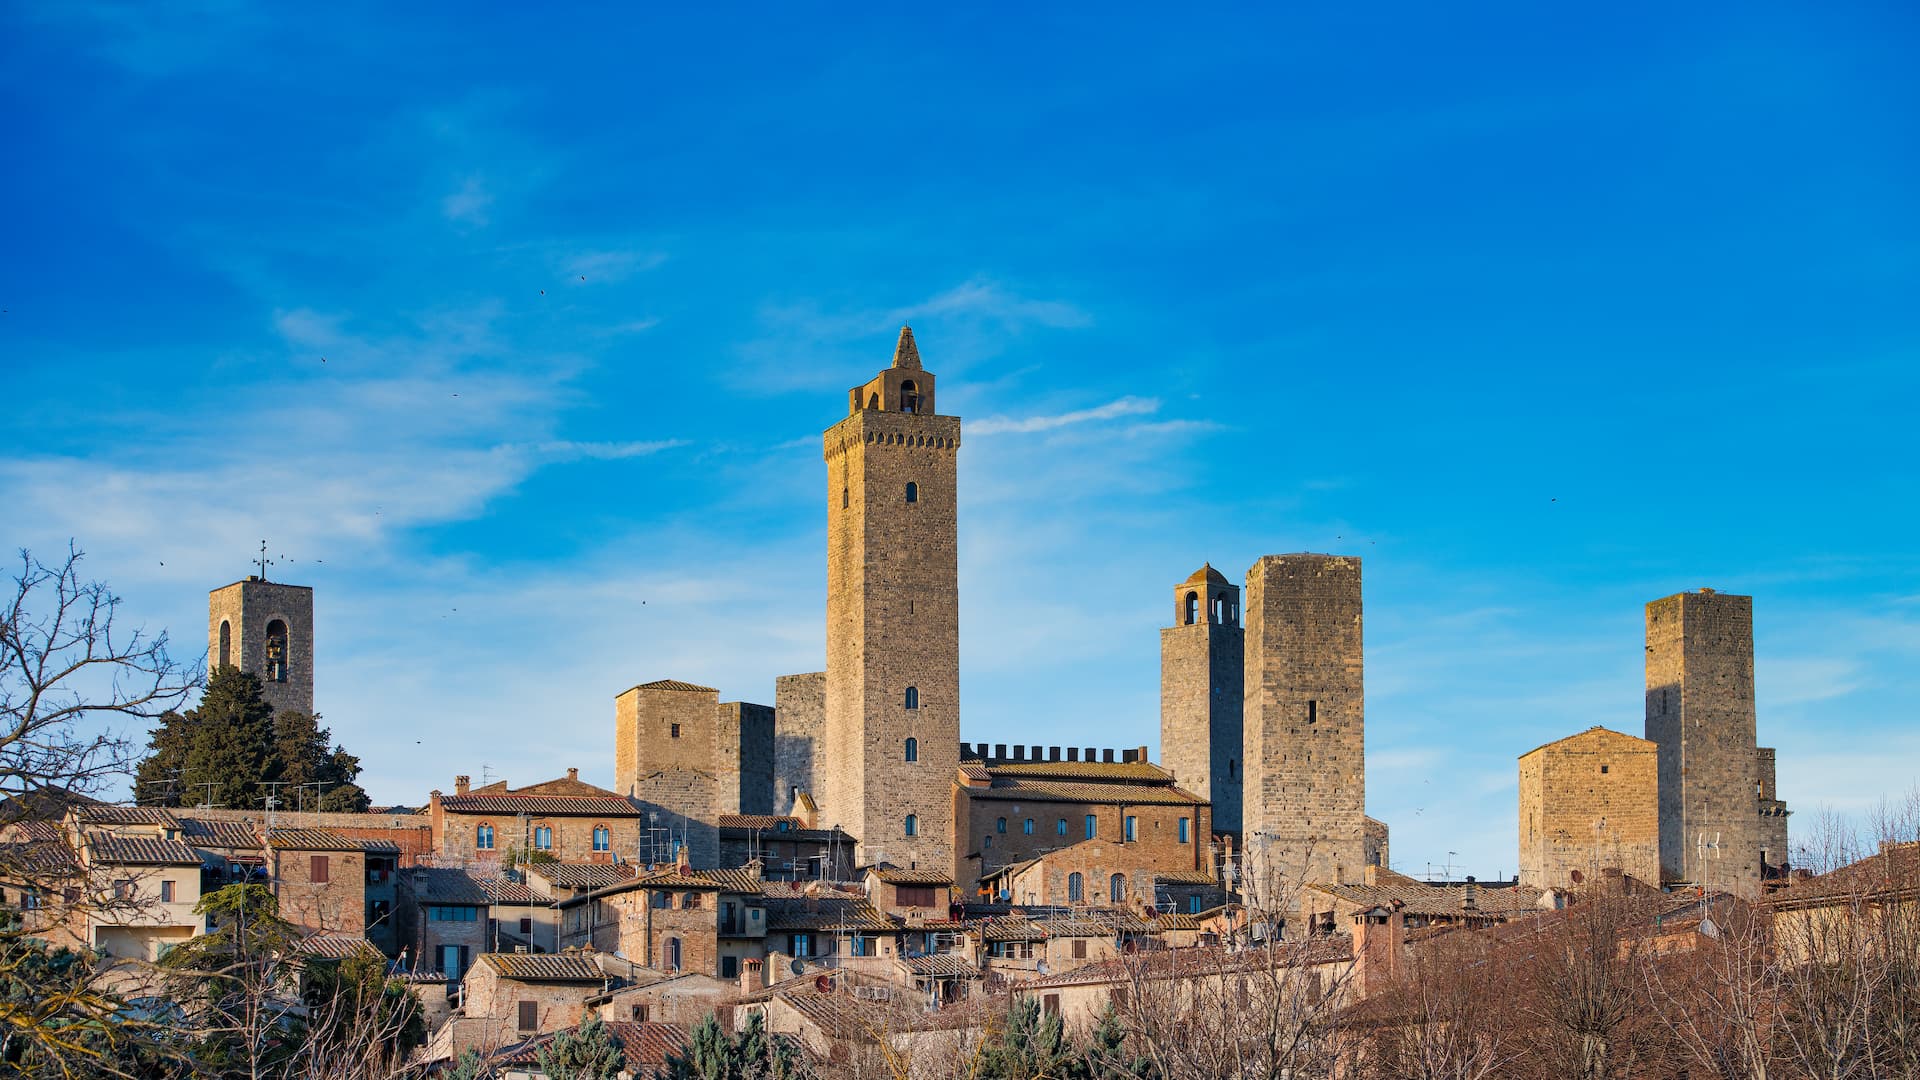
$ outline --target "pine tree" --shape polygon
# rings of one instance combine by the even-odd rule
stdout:
[[[1058,1014],[1043,1014],[1037,1001],[1029,998],[1014,1001],[1009,1009],[1004,1028],[986,1042],[981,1051],[977,1076],[982,1080],[1034,1080],[1038,1078],[1076,1075],[1079,1056],[1066,1036],[1061,1018]]]
[[[198,706],[184,714],[168,713],[150,734],[150,755],[138,766],[138,790],[142,803],[187,807],[205,800],[216,806],[261,808],[269,781],[290,785],[281,797],[294,801],[303,797],[293,792],[303,785],[318,785],[318,810],[363,811],[370,801],[355,781],[360,771],[359,759],[338,745],[330,745],[331,735],[316,715],[294,712],[276,713],[265,700],[258,677],[230,666],[214,670]]]
[[[765,1030],[763,1016],[757,1012],[749,1015],[745,1030],[730,1039],[710,1013],[691,1031],[687,1055],[683,1057],[670,1055],[667,1060],[667,1075],[674,1080],[807,1080],[812,1074],[802,1054],[791,1040],[773,1036]]]
[[[548,1044],[536,1050],[536,1057],[541,1068],[551,1080],[612,1080],[625,1066],[624,1054],[612,1038],[602,1020],[596,1014],[569,1031],[561,1031]]]

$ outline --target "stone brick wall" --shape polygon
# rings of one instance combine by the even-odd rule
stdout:
[[[671,907],[654,907],[655,889],[633,889],[569,906],[562,911],[560,942],[563,949],[590,945],[599,952],[616,953],[644,966],[666,971],[669,939],[677,939],[681,946],[681,971],[714,975],[718,973],[719,940],[718,935],[720,896],[712,891],[665,892]]]
[[[670,768],[641,776],[634,785],[634,796],[644,804],[649,815],[642,830],[643,845],[637,858],[643,862],[671,862],[675,857],[675,843],[685,843],[691,863],[696,867],[711,868],[718,865],[720,851],[718,822],[719,780],[710,773],[687,768]]]
[[[762,814],[785,813],[786,807],[775,808],[773,780],[775,764],[776,711],[774,707],[743,702],[726,702],[718,705],[718,741],[719,813]]]
[[[364,856],[361,852],[329,851],[276,850],[272,852],[271,874],[282,917],[312,932],[364,934],[366,927],[366,889]],[[326,878],[324,882],[315,880],[316,860],[325,860]]]
[[[698,770],[718,777],[721,773],[720,730],[721,713],[717,691],[685,684],[674,684],[675,688],[659,688],[647,685],[637,686],[617,696],[615,705],[616,749],[616,793],[636,796],[635,786],[641,776],[665,769]]]
[[[1209,869],[1206,862],[1207,842],[1212,826],[1209,807],[1202,805],[1169,805],[1043,801],[1017,801],[983,797],[977,792],[967,799],[964,813],[969,842],[962,850],[980,853],[981,875],[1085,841],[1085,816],[1095,815],[1097,839],[1121,843],[1126,816],[1136,817],[1135,842],[1125,844],[1129,860],[1155,870]],[[1189,818],[1188,843],[1179,842],[1180,818]],[[1025,820],[1033,819],[1034,833],[1025,833]],[[1067,821],[1066,835],[1059,834],[1059,821]],[[1006,819],[1006,832],[999,832],[999,821]]]
[[[1161,765],[1173,772],[1180,786],[1210,801],[1215,828],[1236,832],[1241,829],[1241,759],[1244,748],[1244,690],[1245,636],[1239,621],[1240,589],[1224,583],[1205,580],[1210,567],[1175,589],[1175,625],[1161,630]],[[1193,598],[1195,621],[1187,624],[1189,595]]]
[[[1152,906],[1155,897],[1153,869],[1145,845],[1127,845],[1094,838],[1050,853],[1033,866],[1015,874],[1011,883],[1013,904],[1127,906],[1136,909]],[[1118,873],[1125,878],[1124,894],[1116,898],[1110,894],[1111,876]],[[1072,900],[1068,878],[1077,872],[1082,877],[1081,899]]]
[[[1758,891],[1762,842],[1756,804],[1757,771],[1751,598],[1704,590],[1665,597],[1646,606],[1646,736],[1659,745],[1660,859],[1664,879],[1708,884],[1748,896]]]
[[[518,1027],[519,1003],[529,1001],[537,1004],[537,1031],[544,1033],[570,1027],[582,1021],[591,1011],[585,1005],[586,999],[601,992],[601,984],[591,983],[522,981],[503,977],[487,963],[476,962],[463,987],[465,1016],[496,1021],[502,1037],[495,1045],[517,1040],[522,1034]]]
[[[1262,557],[1248,573],[1246,596],[1245,727],[1245,843],[1249,875],[1277,874],[1290,881],[1359,881],[1365,861],[1364,693],[1361,560],[1345,556],[1296,554]]]
[[[1790,866],[1788,826],[1788,812],[1785,802],[1778,799],[1776,775],[1776,751],[1772,748],[1757,748],[1756,753],[1756,765],[1760,822],[1758,831],[1764,865],[1779,870]]]
[[[446,866],[482,865],[502,862],[512,850],[535,851],[535,830],[543,825],[552,829],[553,847],[545,853],[564,863],[612,862],[615,853],[626,859],[641,859],[644,820],[630,816],[601,817],[528,814],[492,814],[443,810],[437,819],[436,864]],[[491,851],[476,850],[477,827],[483,823],[493,825],[495,848]],[[609,831],[611,851],[593,851],[593,829],[604,825]]]
[[[956,463],[961,434],[960,418],[867,408],[855,393],[855,410],[827,432],[824,439],[829,515],[826,713],[826,795],[819,825],[840,825],[860,840],[862,863],[885,859],[901,866],[955,870],[951,789],[958,764],[959,714]],[[934,376],[917,369],[909,373],[929,397]],[[910,737],[918,743],[917,761],[905,761],[904,743]],[[885,371],[879,381],[891,387],[904,368]],[[917,692],[918,708],[904,707],[908,687]],[[915,817],[916,835],[905,833],[909,814]],[[906,501],[907,484],[915,485],[916,501]]]
[[[222,626],[226,625],[226,662],[261,679],[265,700],[277,711],[293,711],[311,714],[314,710],[314,642],[313,593],[310,587],[273,583],[251,576],[244,580],[212,591],[209,598],[209,666],[218,666],[222,661]],[[275,680],[267,669],[267,629],[277,619],[289,628],[284,679]]]
[[[1659,882],[1658,746],[1646,740],[1598,727],[1538,748],[1519,758],[1519,875],[1523,886],[1568,887],[1576,869],[1589,881],[1598,880],[1602,868],[1617,867],[1647,883]]]
[[[822,671],[781,676],[776,679],[773,794],[773,814],[791,813],[795,791],[811,793],[822,805],[830,805],[830,798],[825,788],[824,752],[826,673]]]

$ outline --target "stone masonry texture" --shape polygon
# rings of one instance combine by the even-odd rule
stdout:
[[[1540,747],[1519,758],[1519,873],[1521,884],[1538,887],[1568,887],[1576,870],[1588,880],[1598,880],[1602,868],[1615,867],[1651,885],[1659,881],[1658,746],[1650,741],[1595,726],[1587,731]]]
[[[1249,882],[1271,890],[1276,879],[1290,884],[1361,880],[1365,847],[1364,718],[1361,560],[1347,556],[1297,554],[1264,556],[1248,571],[1246,597],[1244,842]]]
[[[903,329],[894,365],[850,394],[851,413],[824,434],[828,538],[826,726],[826,796],[819,825],[840,825],[860,841],[860,859],[954,872],[952,785],[958,767],[959,709],[956,461],[961,435],[960,418],[933,414],[933,375],[921,370],[910,332]],[[916,760],[906,760],[907,739],[915,739]]]
[[[1705,884],[1748,896],[1759,890],[1761,841],[1757,797],[1756,715],[1753,694],[1752,598],[1703,590],[1678,594],[1648,603],[1646,610],[1646,737],[1659,746],[1660,860],[1664,879]]]
[[[264,699],[278,712],[314,713],[314,643],[313,592],[310,587],[274,583],[251,577],[209,593],[209,666],[227,664],[260,677]],[[286,628],[284,639],[277,632],[278,626]],[[270,641],[269,629],[277,630]]]
[[[718,705],[717,745],[718,765],[717,772],[720,778],[719,814],[774,814],[773,779],[775,752],[775,709],[769,706],[743,702],[725,702]]]
[[[1174,625],[1161,630],[1161,764],[1173,773],[1180,787],[1211,801],[1214,828],[1237,833],[1241,829],[1241,756],[1243,752],[1245,638],[1240,622],[1240,591],[1208,565],[1175,589]]]
[[[826,675],[825,671],[779,676],[775,683],[775,717],[772,813],[785,814],[792,812],[794,797],[800,792],[808,792],[821,804],[830,801],[823,785]]]

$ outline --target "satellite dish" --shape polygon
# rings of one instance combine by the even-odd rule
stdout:
[[[832,992],[832,980],[827,974],[821,974],[816,979],[814,984],[817,992],[825,994]]]
[[[803,962],[798,958],[794,958],[790,963],[790,969],[794,975],[799,975],[804,974],[805,967]]]
[[[1045,975],[1049,973],[1049,966],[1047,962],[1043,960],[1036,963],[1036,972],[1041,975]]]

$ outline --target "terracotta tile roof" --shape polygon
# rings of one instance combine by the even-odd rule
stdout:
[[[1526,887],[1478,888],[1473,909],[1462,907],[1467,891],[1460,887],[1444,887],[1424,885],[1309,884],[1306,890],[1365,907],[1388,905],[1399,900],[1405,914],[1434,917],[1483,918],[1504,919],[1516,914],[1538,910],[1540,890]]]
[[[304,939],[296,945],[297,951],[304,955],[320,959],[341,960],[356,956],[381,957],[379,951],[364,937],[341,933],[318,934]]]
[[[760,894],[762,882],[757,867],[739,867],[741,868],[700,870],[695,872],[697,876],[715,882],[726,892],[749,894]]]
[[[11,878],[17,874],[49,875],[79,873],[79,868],[73,854],[63,838],[46,841],[39,840],[0,845],[0,878]]]
[[[774,995],[830,1037],[871,1041],[876,1032],[898,1033],[914,1031],[947,1030],[977,1026],[982,1023],[981,1005],[969,1001],[928,1012],[921,1004],[921,993],[893,987],[891,997],[879,1001],[864,999],[834,983],[834,989],[822,993],[814,988],[812,979]]]
[[[476,961],[485,963],[505,978],[521,981],[585,982],[602,983],[608,976],[594,960],[580,954],[503,953],[488,953],[479,957]]]
[[[744,814],[722,814],[717,817],[718,826],[723,829],[741,829],[778,830],[780,825],[784,823],[789,831],[796,831],[805,828],[803,820],[792,816]]]
[[[1028,779],[996,775],[988,788],[966,787],[961,789],[971,798],[978,799],[1104,803],[1123,802],[1138,805],[1162,805],[1203,804],[1206,800],[1169,784],[1079,782],[1045,779]]]
[[[718,693],[718,689],[673,679],[663,679],[637,685],[632,689],[661,690],[687,692]]]
[[[478,884],[494,904],[523,905],[544,905],[548,903],[547,899],[536,894],[524,883],[498,878],[479,879]]]
[[[1047,933],[1040,925],[1018,915],[989,917],[980,923],[983,939],[987,941],[1040,941],[1046,939]]]
[[[179,820],[182,831],[182,837],[186,842],[199,847],[258,850],[262,850],[263,844],[253,825],[241,821],[209,820],[182,816]]]
[[[122,806],[100,803],[89,803],[76,808],[76,819],[83,824],[148,824],[177,827],[174,816],[165,808],[154,807]]]
[[[1153,927],[1159,931],[1195,931],[1203,929],[1202,921],[1197,915],[1183,913],[1162,912],[1152,920]]]
[[[814,898],[801,897],[779,898],[768,897],[765,902],[768,912],[768,931],[805,930],[852,930],[885,932],[898,930],[900,926],[882,914],[865,898],[826,897]]]
[[[909,974],[920,977],[978,978],[980,971],[963,957],[951,954],[933,954],[902,959],[899,963]]]
[[[896,885],[952,885],[954,880],[951,874],[939,870],[902,868],[888,864],[869,868],[876,878],[884,883]]]
[[[479,795],[444,796],[440,803],[444,811],[466,814],[552,816],[638,817],[643,813],[637,804],[620,796],[556,796],[501,794]]]
[[[1545,743],[1521,755],[1523,759],[1548,748],[1581,740],[1596,742],[1611,742],[1625,749],[1639,750],[1650,753],[1657,750],[1657,744],[1649,740],[1612,730],[1596,724],[1584,731]]]
[[[626,1071],[636,1080],[663,1080],[669,1075],[666,1065],[668,1056],[682,1057],[688,1053],[689,1035],[685,1026],[656,1022],[604,1021],[604,1026],[626,1059]],[[538,1052],[559,1035],[555,1031],[504,1048],[488,1059],[491,1064],[509,1066],[538,1065]]]
[[[1219,885],[1218,879],[1212,872],[1204,870],[1181,870],[1179,871],[1155,871],[1153,875],[1156,884],[1208,885]]]
[[[540,876],[553,885],[571,889],[597,889],[634,879],[637,875],[637,868],[631,863],[610,864],[606,863],[535,863],[526,868],[528,873]]]
[[[19,830],[19,835],[28,841],[38,842],[57,841],[63,842],[65,835],[60,823],[39,819],[29,819],[8,823],[10,827]]]
[[[1085,761],[1011,762],[998,761],[986,763],[986,769],[994,778],[1088,780],[1111,782],[1168,785],[1173,783],[1173,775],[1149,762],[1095,762]]]
[[[363,850],[359,842],[328,830],[316,828],[288,828],[270,830],[266,844],[273,849],[288,850],[354,852]]]
[[[1879,899],[1909,897],[1920,894],[1920,842],[1886,844],[1880,852],[1820,875],[1795,881],[1772,894],[1770,901],[1775,907],[1792,908],[1815,905],[1822,901],[1842,900],[1854,897]]]
[[[725,888],[720,882],[704,876],[704,871],[693,871],[687,875],[681,875],[676,869],[641,874],[629,886],[635,888],[701,891],[707,890],[720,891]],[[757,887],[747,891],[758,891]]]
[[[1068,986],[1121,982],[1140,977],[1152,979],[1202,977],[1215,974],[1349,962],[1353,957],[1350,937],[1334,936],[1266,947],[1232,948],[1217,946],[1160,950],[1118,957],[1081,967],[1065,973],[1019,984],[1022,991]]]
[[[397,874],[397,880],[412,891],[420,902],[429,904],[488,905],[491,901],[487,893],[466,871],[455,868],[416,867]]]
[[[85,844],[92,862],[119,865],[195,866],[201,865],[201,858],[195,850],[184,843],[156,838],[120,836],[108,833],[95,832],[86,834]]]

